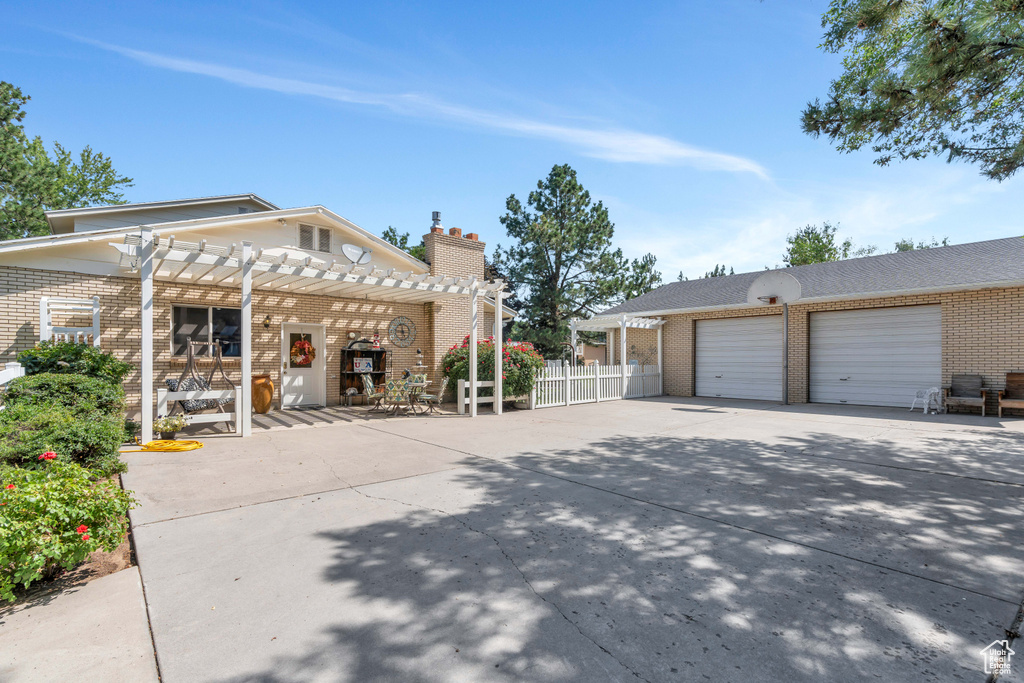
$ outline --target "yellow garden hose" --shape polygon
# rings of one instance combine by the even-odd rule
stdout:
[[[204,444],[202,442],[193,440],[154,440],[144,444],[138,443],[142,448],[131,450],[121,450],[120,453],[141,452],[174,452],[195,450],[202,448]]]

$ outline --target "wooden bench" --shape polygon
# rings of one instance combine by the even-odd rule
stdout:
[[[987,391],[983,386],[983,379],[981,375],[956,374],[952,376],[951,387],[944,387],[944,404],[947,408],[952,407],[981,407],[981,416],[985,416],[985,404]]]
[[[998,409],[999,417],[1002,417],[1003,408],[1024,409],[1024,372],[1011,372],[1006,375],[1005,389],[998,392]]]

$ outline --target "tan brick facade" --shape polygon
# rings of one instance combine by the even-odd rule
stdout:
[[[942,317],[942,383],[947,386],[952,375],[960,373],[981,374],[989,390],[989,409],[995,410],[997,389],[1002,388],[1006,372],[1024,369],[1024,287],[1006,288],[791,305],[789,316],[789,399],[795,403],[807,402],[809,390],[810,315],[814,312],[934,304],[940,304]],[[667,394],[681,396],[692,396],[694,392],[695,331],[696,321],[701,319],[763,315],[781,315],[781,305],[763,308],[670,315],[664,327],[664,386]]]

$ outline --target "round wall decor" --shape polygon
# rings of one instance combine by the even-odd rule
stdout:
[[[410,346],[414,342],[416,335],[416,327],[412,320],[404,316],[400,316],[393,319],[390,323],[388,331],[388,335],[391,342],[395,345],[402,348]]]

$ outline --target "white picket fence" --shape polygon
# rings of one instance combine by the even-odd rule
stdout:
[[[662,395],[662,381],[660,368],[656,365],[626,365],[625,392],[623,386],[622,366],[603,366],[595,364],[590,366],[549,365],[538,372],[530,402],[530,408],[542,408],[621,399]]]

